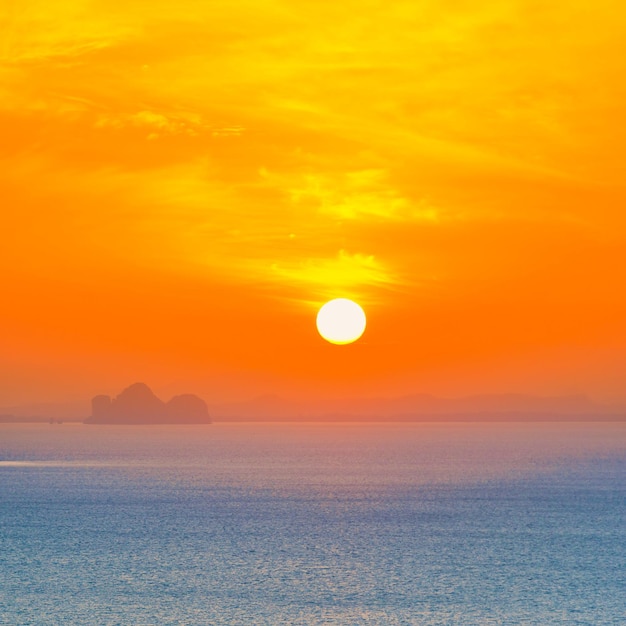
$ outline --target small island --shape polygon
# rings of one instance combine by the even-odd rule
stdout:
[[[121,392],[118,396],[112,399],[109,395],[97,395],[92,400],[92,415],[85,420],[84,424],[115,424],[124,425],[153,424],[210,424],[211,420],[206,403],[200,398],[191,394],[186,394],[175,396],[166,403],[159,399],[145,383],[135,383]]]

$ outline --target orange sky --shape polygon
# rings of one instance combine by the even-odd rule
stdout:
[[[2,303],[0,313],[0,406],[39,401],[87,403],[93,393],[116,393],[134,381],[144,381],[163,397],[188,390],[216,402],[276,392],[287,397],[389,395],[424,392],[450,396],[482,392],[585,393],[600,400],[626,402],[626,10],[618,0],[475,2],[451,0],[377,2],[309,0],[269,1],[5,0],[0,7],[0,170]],[[367,332],[357,344],[333,347],[318,337],[315,314],[321,303],[339,295],[360,301],[368,316]]]

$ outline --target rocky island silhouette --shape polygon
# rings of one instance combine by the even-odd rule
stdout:
[[[145,383],[135,383],[122,391],[118,396],[112,399],[109,395],[97,395],[92,400],[92,415],[85,420],[85,424],[207,424],[211,422],[206,403],[200,398],[192,394],[186,394],[175,396],[166,403],[159,399]]]

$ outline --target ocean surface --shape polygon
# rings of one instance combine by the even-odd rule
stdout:
[[[223,424],[203,426],[92,426],[69,424],[0,424],[0,624],[5,625],[343,625],[626,625],[626,424]]]

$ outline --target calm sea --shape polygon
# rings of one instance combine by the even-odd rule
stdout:
[[[0,624],[13,625],[368,625],[551,625],[626,625],[626,424],[412,424],[361,425],[217,424],[208,426],[172,427],[133,427],[65,425],[0,425]]]

